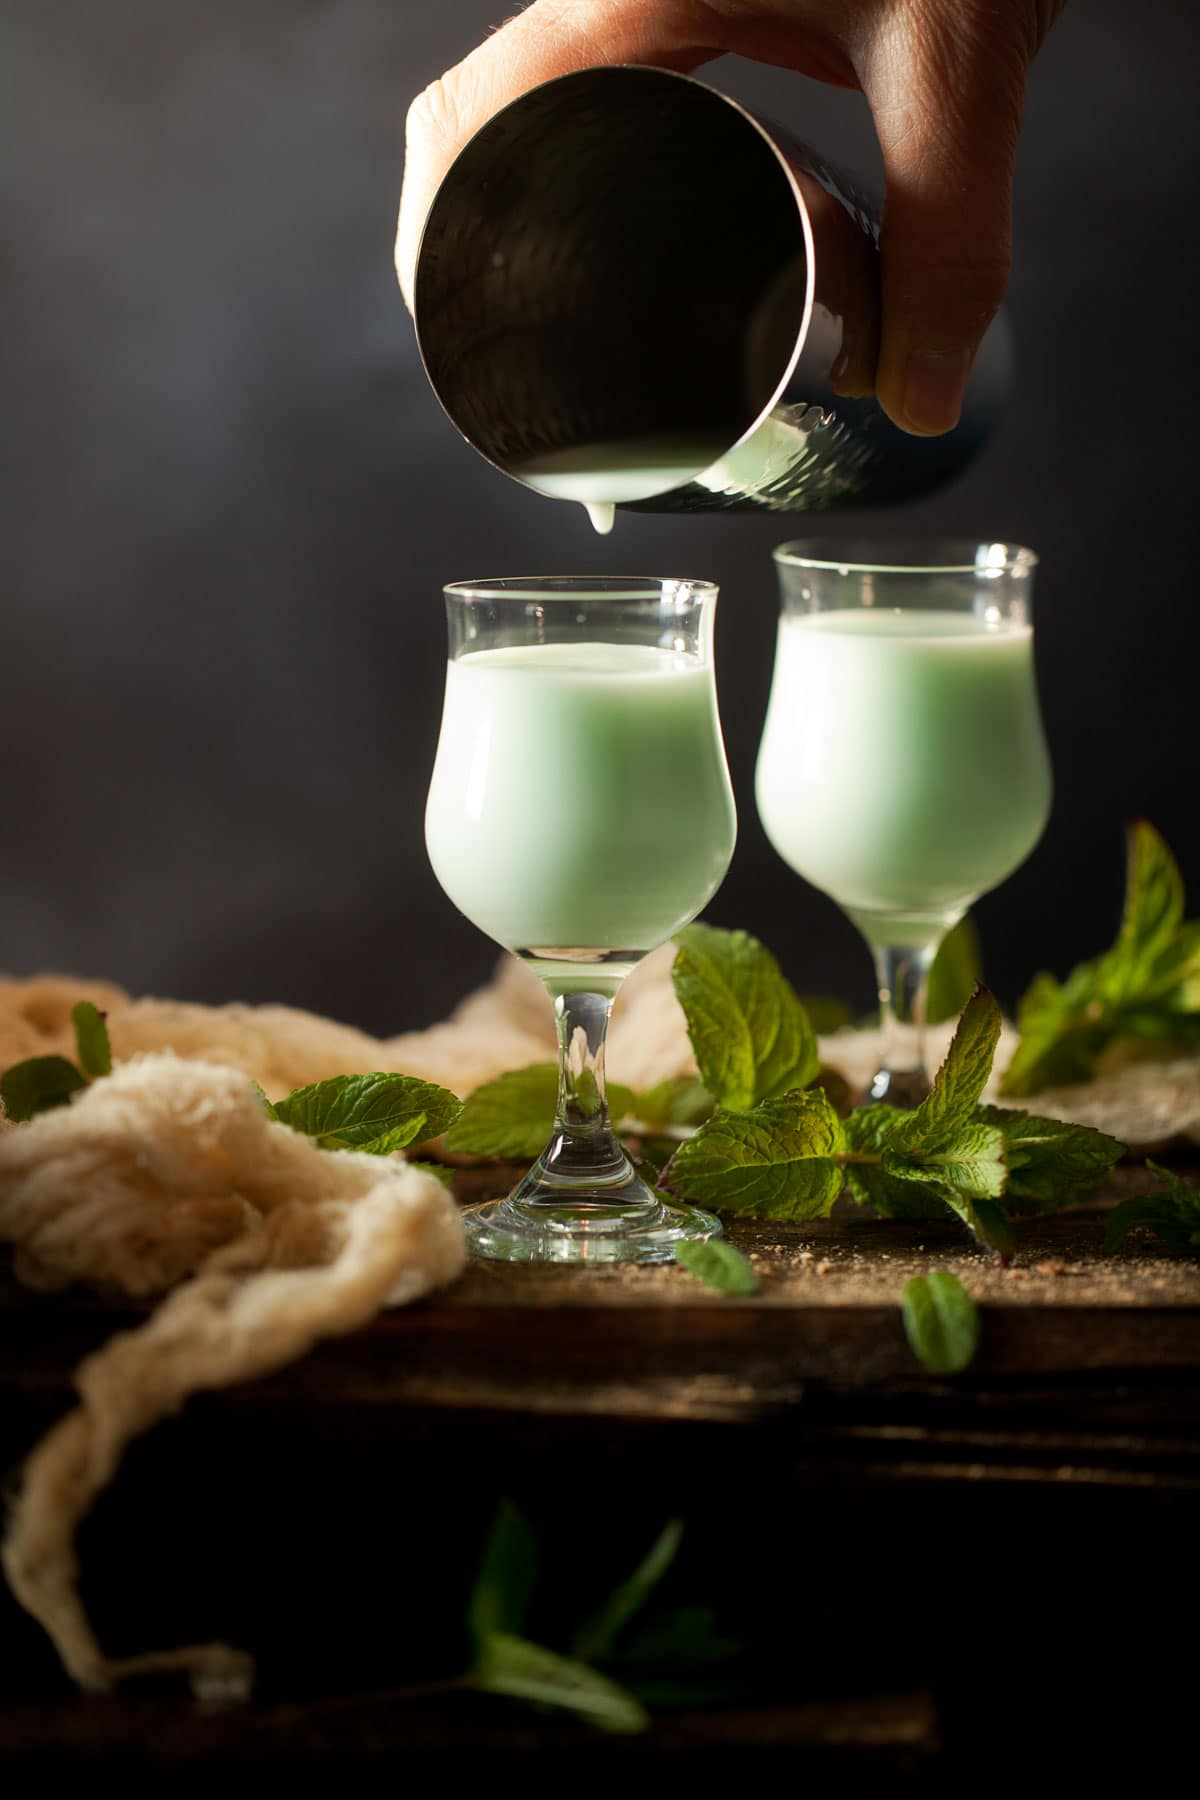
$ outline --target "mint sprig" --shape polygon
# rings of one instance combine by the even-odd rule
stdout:
[[[105,1016],[92,1002],[84,1000],[72,1007],[71,1016],[75,1034],[78,1066],[62,1056],[48,1055],[27,1059],[12,1066],[0,1076],[0,1095],[6,1116],[14,1122],[26,1122],[41,1113],[64,1105],[92,1080],[112,1073],[112,1056]]]
[[[1146,1167],[1161,1180],[1162,1186],[1153,1194],[1133,1197],[1118,1204],[1108,1216],[1103,1246],[1106,1254],[1111,1254],[1122,1247],[1130,1232],[1136,1229],[1148,1230],[1173,1249],[1200,1256],[1200,1193],[1177,1174],[1148,1159]]]
[[[713,1669],[737,1656],[742,1646],[720,1636],[709,1608],[654,1609],[656,1592],[675,1561],[684,1529],[678,1520],[669,1521],[638,1565],[577,1628],[568,1652],[556,1650],[525,1635],[537,1586],[538,1550],[535,1536],[518,1508],[504,1501],[489,1533],[468,1607],[468,1626],[474,1647],[471,1665],[463,1674],[437,1686],[471,1689],[566,1713],[611,1733],[637,1733],[649,1724],[646,1701],[670,1706],[720,1694],[727,1685],[714,1677]],[[635,1635],[629,1627],[649,1609],[652,1615]]]
[[[1000,1031],[1000,1012],[993,996],[981,987],[968,1003],[929,1096],[911,1113],[879,1103],[840,1120],[820,1089],[789,1093],[741,1112],[720,1111],[677,1150],[660,1174],[659,1185],[677,1197],[727,1213],[801,1222],[827,1216],[845,1185],[856,1201],[892,1218],[959,1217],[980,1241],[1004,1258],[1012,1255],[1014,1236],[1005,1199],[1016,1163],[1019,1211],[1061,1203],[1057,1179],[1073,1194],[1100,1178],[1124,1154],[1121,1144],[1092,1129],[1013,1115],[1011,1125],[1001,1109],[980,1105]]]
[[[1106,1059],[1147,1048],[1200,1043],[1200,920],[1184,921],[1184,887],[1176,861],[1161,835],[1145,820],[1137,820],[1128,827],[1126,893],[1121,924],[1113,947],[1095,960],[1078,965],[1061,984],[1048,972],[1037,975],[1019,1005],[1020,1042],[1000,1087],[1005,1096],[1025,1097],[1050,1087],[1092,1079]]]

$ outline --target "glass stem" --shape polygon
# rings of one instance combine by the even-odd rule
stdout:
[[[556,1116],[552,1140],[539,1160],[543,1170],[560,1182],[621,1180],[633,1171],[610,1122],[605,1075],[606,1036],[614,998],[596,993],[574,990],[553,995],[559,1040],[559,1078]]]
[[[870,1087],[870,1098],[902,1105],[916,1105],[930,1087],[926,1065],[925,1024],[927,978],[937,950],[937,940],[921,945],[873,946],[879,999],[882,1042],[881,1065]],[[910,1037],[902,1028],[915,1027],[915,1037]]]

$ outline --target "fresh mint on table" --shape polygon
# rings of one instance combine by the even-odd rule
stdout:
[[[1087,1081],[1107,1061],[1151,1049],[1200,1043],[1200,920],[1186,921],[1183,881],[1170,849],[1150,823],[1138,820],[1128,828],[1126,894],[1120,929],[1113,947],[1097,959],[1078,965],[1062,983],[1046,972],[1037,975],[1018,1007],[1020,1042],[1001,1084],[1005,1096],[1025,1097],[1048,1087]]]
[[[1150,1195],[1132,1197],[1118,1204],[1107,1218],[1103,1250],[1110,1254],[1121,1248],[1132,1229],[1148,1230],[1172,1248],[1200,1256],[1200,1193],[1178,1175],[1148,1159],[1146,1166],[1163,1184],[1158,1191]]]
[[[947,1271],[939,1271],[926,1276],[917,1276],[907,1281],[902,1292],[902,1314],[905,1331],[912,1351],[930,1372],[940,1375],[957,1374],[967,1367],[976,1353],[980,1335],[980,1321],[977,1307],[960,1282]]]
[[[508,1072],[474,1090],[446,1136],[446,1149],[453,1154],[464,1153],[510,1161],[533,1160],[545,1148],[553,1127],[558,1090],[557,1065],[547,1062]],[[639,1097],[620,1083],[607,1083],[610,1116],[617,1122],[636,1113],[641,1117]],[[670,1102],[664,1091],[669,1084],[661,1084],[646,1097],[664,1109]]]
[[[683,1241],[676,1248],[676,1262],[697,1280],[719,1291],[736,1296],[748,1296],[758,1291],[758,1279],[746,1258],[733,1246],[721,1239]]]
[[[679,1148],[659,1176],[659,1186],[680,1198],[730,1214],[803,1221],[827,1216],[845,1184],[855,1200],[888,1217],[925,1219],[958,1215],[982,1242],[1006,1258],[1015,1246],[1008,1210],[1002,1203],[1015,1172],[1020,1212],[1060,1203],[1057,1174],[1072,1193],[1102,1176],[1122,1155],[1124,1146],[1096,1131],[1017,1114],[979,1105],[1000,1032],[1000,1011],[991,993],[981,988],[968,1004],[929,1096],[911,1113],[879,1103],[840,1119],[819,1089],[790,1093],[742,1112],[719,1112]]]
[[[960,1218],[979,1240],[1005,1258],[1015,1247],[1010,1215],[1054,1209],[1096,1184],[1123,1154],[1123,1145],[1097,1131],[981,1104],[1000,1032],[1000,1008],[985,988],[970,997],[930,1095],[911,1114],[885,1104],[863,1107],[843,1119],[824,1088],[813,1032],[803,1004],[766,950],[746,933],[693,925],[681,933],[672,975],[702,1079],[671,1079],[641,1094],[610,1088],[611,1115],[638,1139],[645,1178],[669,1194],[724,1214],[800,1222],[826,1217],[843,1190],[887,1218]],[[543,1148],[553,1123],[556,1071],[549,1063],[509,1073],[475,1091],[446,1137],[448,1150],[516,1160],[531,1159]]]
[[[442,1134],[458,1117],[462,1105],[453,1094],[435,1084],[400,1074],[374,1072],[339,1076],[298,1089],[282,1100],[267,1104],[272,1117],[327,1148],[349,1149],[382,1156]]]
[[[524,1636],[538,1578],[538,1551],[535,1536],[520,1511],[503,1501],[491,1528],[468,1606],[467,1622],[473,1646],[472,1665],[463,1675],[438,1686],[472,1689],[564,1712],[612,1733],[639,1733],[650,1723],[645,1701],[671,1706],[718,1695],[728,1687],[714,1672],[738,1654],[742,1646],[719,1635],[710,1609],[693,1607],[661,1611],[635,1634],[629,1628],[650,1604],[676,1556],[683,1533],[679,1520],[670,1520],[636,1569],[577,1627],[569,1652],[559,1652]]]
[[[719,1106],[731,1112],[746,1111],[759,1103],[807,1086],[819,1070],[815,1036],[803,1006],[766,948],[747,933],[693,924],[677,934],[673,982],[687,1021],[688,1032],[702,1083]]]
[[[71,1017],[75,1033],[78,1066],[62,1056],[50,1055],[28,1059],[9,1068],[0,1078],[0,1094],[7,1117],[14,1122],[25,1122],[42,1112],[64,1105],[91,1080],[112,1073],[112,1054],[104,1015],[92,1002],[84,1000],[72,1007]]]
[[[821,1092],[799,1091],[768,1100],[745,1112],[720,1112],[680,1146],[659,1176],[659,1186],[674,1196],[724,1213],[803,1222],[827,1216],[844,1185],[838,1156],[845,1143],[839,1118]]]

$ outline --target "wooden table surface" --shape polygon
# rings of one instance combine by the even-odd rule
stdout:
[[[989,1729],[981,1671],[1011,1686],[1014,1662],[1054,1652],[1056,1704],[1064,1704],[1086,1670],[1192,1621],[1200,1444],[1200,1265],[1141,1240],[1133,1254],[1101,1257],[1105,1207],[1147,1180],[1129,1168],[1085,1209],[1019,1225],[1019,1261],[1003,1271],[954,1225],[893,1225],[852,1215],[812,1226],[734,1225],[728,1233],[760,1274],[760,1293],[740,1300],[708,1291],[679,1268],[576,1270],[475,1264],[453,1290],[329,1344],[271,1380],[197,1399],[135,1447],[80,1538],[88,1602],[112,1650],[219,1635],[257,1652],[261,1689],[249,1709],[210,1717],[169,1693],[77,1700],[37,1632],[5,1595],[0,1607],[0,1655],[13,1701],[0,1724],[0,1756],[23,1779],[67,1780],[101,1753],[117,1774],[136,1765],[186,1791],[270,1757],[298,1791],[351,1760],[369,1786],[391,1765],[432,1770],[449,1745],[468,1771],[536,1765],[544,1782],[636,1767],[649,1748],[683,1770],[735,1751],[771,1769],[925,1785]],[[548,1624],[625,1572],[668,1516],[685,1518],[685,1542],[672,1584],[734,1618],[765,1671],[749,1703],[657,1720],[649,1738],[619,1743],[480,1700],[399,1705],[393,1690],[461,1657],[463,1603],[489,1517],[501,1493],[521,1501],[546,1545]],[[82,1294],[34,1297],[0,1280],[0,1464],[9,1468],[70,1401],[70,1373],[81,1354],[138,1315]],[[907,1348],[898,1303],[904,1280],[936,1266],[955,1272],[982,1306],[982,1346],[969,1372],[950,1380],[928,1376]],[[462,1179],[474,1194],[500,1180],[488,1170]],[[1043,1717],[1027,1683],[1022,1719]]]

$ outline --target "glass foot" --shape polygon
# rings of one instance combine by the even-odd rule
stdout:
[[[718,1218],[698,1208],[670,1206],[657,1201],[647,1204],[616,1204],[602,1197],[528,1203],[511,1196],[466,1208],[462,1216],[472,1256],[511,1261],[571,1263],[657,1263],[674,1261],[676,1247],[680,1242],[720,1237],[723,1231]]]

